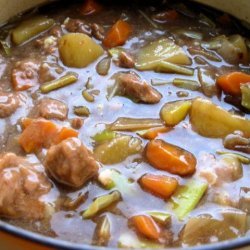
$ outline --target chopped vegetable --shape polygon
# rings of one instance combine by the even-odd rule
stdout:
[[[102,246],[107,246],[110,238],[111,238],[111,223],[107,215],[105,215],[99,219],[96,226],[94,234],[93,240],[95,244],[95,245]]]
[[[135,65],[138,70],[156,70],[158,67],[160,62],[168,62],[174,64],[190,65],[190,60],[182,48],[175,44],[172,40],[164,38],[153,42],[140,49]]]
[[[204,182],[196,180],[193,180],[189,182],[184,186],[180,186],[172,197],[171,196],[171,201],[174,213],[175,213],[179,220],[183,220],[198,204],[202,197],[206,191],[208,186],[206,182]]]
[[[161,175],[145,174],[147,175],[142,176],[139,181],[140,186],[145,190],[148,191],[154,195],[158,196],[162,198],[167,199],[174,193],[178,186],[178,183],[176,179],[172,177]]]
[[[194,75],[194,70],[190,68],[185,67],[172,63],[164,61],[160,61],[162,62],[159,62],[157,68],[156,66],[156,70],[157,72],[172,73],[180,74],[192,76]]]
[[[54,80],[50,82],[45,83],[40,87],[40,91],[45,94],[51,92],[51,91],[59,89],[74,83],[78,80],[78,78],[77,74],[73,73],[68,73],[68,74],[58,79]]]
[[[198,40],[202,40],[203,36],[204,35],[200,32],[195,31],[187,29],[177,29],[176,31],[175,29],[173,33],[177,35],[182,35],[187,37],[190,38]]]
[[[102,9],[102,6],[95,0],[85,0],[83,5],[82,5],[80,9],[80,13],[84,15],[89,15],[94,14],[98,12]]]
[[[171,128],[164,126],[161,127],[153,128],[146,130],[138,131],[137,134],[141,137],[145,139],[152,140],[156,138],[159,134],[164,133],[165,133],[171,130]]]
[[[171,102],[167,103],[161,108],[160,115],[161,119],[164,121],[167,126],[174,126],[181,122],[183,120],[184,120],[188,113],[191,107],[192,102],[190,101],[174,101],[176,102]]]
[[[131,218],[133,224],[138,232],[145,237],[154,240],[158,240],[160,236],[160,229],[159,227],[150,216],[146,215],[136,215]]]
[[[245,136],[250,137],[250,121],[246,119],[236,115],[230,113],[208,100],[200,98],[196,98],[198,99],[193,100],[191,109],[190,114],[190,121],[194,130],[201,135],[207,137],[221,138],[235,131],[242,131]]]
[[[173,174],[176,174],[182,176],[190,175],[195,172],[196,164],[196,159],[193,154],[177,146],[168,143],[162,140],[152,140],[147,144],[146,151],[146,157],[150,164],[154,167],[158,169],[167,171]]]
[[[190,48],[188,50],[191,54],[204,56],[207,59],[212,60],[210,61],[220,62],[222,61],[220,57],[219,57],[214,53],[210,51],[206,51],[202,49]]]
[[[90,114],[90,113],[89,109],[85,106],[77,106],[79,107],[74,107],[74,114],[78,116],[84,117],[88,117]]]
[[[121,235],[118,240],[118,247],[120,248],[137,249],[146,249],[144,248],[151,249],[158,248],[158,249],[162,247],[159,243],[151,242],[153,241],[149,240],[139,238],[139,239],[134,235],[130,233],[127,232],[122,234]]]
[[[97,197],[82,214],[83,219],[89,219],[93,217],[107,208],[111,205],[121,200],[121,195],[118,191],[114,191],[108,194]]]
[[[236,95],[236,96],[241,94],[241,84],[245,84],[250,82],[250,75],[242,72],[234,72],[224,75],[221,76],[217,78],[217,84],[221,87],[224,92],[232,95]]]
[[[92,137],[95,141],[95,142],[99,143],[103,143],[102,142],[111,140],[115,138],[117,134],[115,132],[107,130],[105,130],[101,132],[96,134],[96,135]]]
[[[88,90],[83,90],[82,93],[83,98],[88,102],[94,102],[95,100],[94,94],[93,96]]]
[[[168,213],[156,211],[150,211],[146,213],[151,216],[156,222],[165,226],[171,222],[171,215]]]
[[[19,45],[25,42],[34,37],[40,33],[48,29],[54,24],[54,20],[43,16],[36,16],[38,17],[33,17],[20,23],[17,27],[12,30],[12,40],[15,45]]]
[[[140,139],[131,136],[123,135],[122,136],[118,137],[115,138],[110,141],[105,142],[95,147],[94,152],[95,159],[99,161],[104,164],[113,164],[121,162],[127,158],[129,156],[141,152],[142,148],[142,143]]]
[[[215,95],[218,95],[219,91],[218,88],[215,83],[215,78],[214,80],[213,75],[211,71],[204,69],[199,68],[198,71],[198,75],[199,81],[201,85],[201,87],[203,94],[207,96],[207,97],[211,97]]]
[[[242,99],[241,104],[243,107],[249,110],[250,110],[250,80],[249,83],[245,84],[241,84],[240,87]]]
[[[0,40],[0,43],[3,50],[6,56],[10,56],[11,55],[11,51],[12,51],[9,43],[5,40]]]
[[[111,28],[106,35],[103,41],[103,43],[106,47],[110,48],[122,45],[127,41],[132,32],[132,28],[130,24],[129,25],[126,21],[120,20],[118,20]]]
[[[148,129],[158,127],[162,127],[163,124],[160,119],[146,119],[148,118],[140,119],[130,118],[126,118],[120,117],[122,118],[119,118],[113,123],[109,125],[109,129],[115,131],[134,131]]]
[[[192,80],[187,79],[183,79],[175,78],[173,81],[173,85],[177,87],[185,89],[194,91],[199,90],[201,86],[200,86],[199,82]]]
[[[241,163],[246,164],[250,164],[250,158],[245,156],[241,154],[229,152],[223,151],[216,151],[216,153],[222,155],[226,155],[237,158]]]
[[[250,188],[246,187],[241,187],[240,191],[239,208],[245,212],[249,214],[250,212]]]
[[[59,41],[59,50],[60,56],[64,64],[69,67],[83,68],[87,66],[91,63],[93,62],[103,54],[103,50],[101,46],[97,44],[94,40],[89,37],[88,35],[80,33],[70,33],[61,37]]]
[[[75,130],[71,128],[66,127],[62,127],[59,131],[57,135],[55,137],[53,141],[54,144],[57,144],[68,138],[74,137],[78,137],[78,132]]]
[[[168,84],[172,83],[172,81],[168,81],[164,79],[152,79],[151,81],[151,85],[154,86],[159,86]]]
[[[109,55],[115,60],[118,60],[121,53],[122,52],[125,50],[121,47],[114,47],[116,48],[112,48],[108,50]]]
[[[110,67],[111,62],[111,58],[107,57],[105,58],[104,58],[99,62],[98,63],[96,67],[96,70],[98,74],[104,76],[108,74]]]

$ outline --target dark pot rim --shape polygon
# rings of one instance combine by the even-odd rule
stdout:
[[[116,248],[108,247],[101,247],[84,244],[80,244],[74,243],[69,242],[58,239],[48,237],[19,228],[2,221],[0,221],[0,231],[1,231],[20,238],[29,242],[37,243],[43,246],[51,247],[56,249],[65,250],[92,250],[96,249],[101,250],[112,250]],[[232,249],[250,246],[250,236],[247,236],[235,239],[216,243],[193,247],[185,247],[186,250],[211,250]],[[177,249],[181,250],[183,248],[168,248],[173,250]]]

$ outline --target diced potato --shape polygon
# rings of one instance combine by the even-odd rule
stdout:
[[[12,31],[12,40],[15,45],[19,45],[27,41],[33,37],[46,30],[51,27],[54,23],[54,20],[43,16],[38,16],[24,21],[19,25],[15,28]]]
[[[158,66],[159,62],[164,61],[176,64],[186,65],[190,65],[191,61],[182,48],[175,44],[172,40],[165,38],[152,42],[144,47],[139,51],[135,66],[139,70],[155,70]]]
[[[183,231],[182,236],[182,242],[190,246],[196,245],[200,243],[204,244],[205,243],[210,243],[211,235],[215,237],[220,241],[227,240],[241,236],[246,230],[246,224],[247,218],[246,213],[236,209],[229,209],[220,213],[222,216],[222,220],[218,220],[207,215],[191,218],[187,223]]]
[[[87,35],[80,33],[71,33],[64,35],[59,41],[59,51],[61,59],[65,65],[71,67],[82,68],[87,66],[94,61],[103,54],[103,50],[101,46],[97,44]]]
[[[250,121],[242,117],[232,114],[218,106],[214,104],[210,101],[202,98],[196,98],[192,103],[190,114],[190,121],[194,130],[201,135],[206,137],[221,138],[235,131],[242,131],[245,136],[248,137],[250,136]]]
[[[142,148],[142,143],[140,139],[134,137],[128,136],[124,135],[126,136],[122,136],[112,139],[114,140],[108,141],[98,146],[94,149],[94,153],[95,159],[99,161],[104,164],[113,164],[121,162],[127,158],[128,156],[141,152]]]
[[[178,101],[174,102],[166,103],[162,108],[160,112],[161,119],[164,121],[167,126],[174,126],[176,125],[184,119],[188,113],[191,107],[191,101]]]

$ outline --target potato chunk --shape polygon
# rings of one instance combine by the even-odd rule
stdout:
[[[80,33],[71,33],[64,35],[59,41],[59,51],[61,59],[65,65],[71,67],[82,68],[87,66],[91,63],[95,61],[97,58],[103,54],[103,50],[101,46],[97,44],[87,35]]]

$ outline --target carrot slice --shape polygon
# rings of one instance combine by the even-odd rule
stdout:
[[[138,133],[141,137],[145,139],[152,140],[156,138],[159,134],[167,132],[171,130],[172,128],[164,126],[160,127],[158,127],[149,129],[141,133],[140,132]]]
[[[236,95],[237,96],[241,94],[240,85],[243,84],[250,82],[250,75],[242,72],[234,72],[224,75],[221,76],[217,78],[217,83],[221,88],[224,92],[232,95]]]
[[[194,173],[196,168],[196,159],[193,154],[177,146],[167,143],[162,140],[152,140],[147,144],[146,151],[146,157],[150,164],[154,167],[158,169],[167,171],[173,174],[176,174],[182,176],[190,175]]]
[[[132,217],[132,222],[135,227],[137,232],[150,239],[157,240],[159,239],[160,235],[160,229],[159,227],[151,217],[146,215],[137,215]]]
[[[140,186],[147,191],[148,191],[155,195],[163,198],[166,199],[168,198],[174,193],[178,186],[178,183],[176,179],[172,177],[161,175],[145,174],[147,175],[142,176],[140,180],[139,181]]]
[[[53,139],[58,132],[58,127],[52,122],[42,119],[38,119],[40,120],[35,120],[28,125],[23,131],[19,138],[19,143],[25,151],[27,153],[35,152],[37,150],[43,147],[48,147],[51,143],[52,137]]]
[[[132,32],[132,28],[131,25],[126,22],[122,20],[118,20],[111,28],[106,35],[103,41],[103,43],[106,47],[110,48],[122,45],[126,42]]]
[[[80,9],[80,13],[84,15],[88,15],[93,14],[99,12],[102,8],[102,6],[95,0],[86,0]]]
[[[54,141],[55,141],[55,144],[57,144],[64,140],[68,138],[75,137],[79,136],[78,135],[78,132],[75,130],[70,128],[64,127],[59,131],[59,132],[56,137]]]

